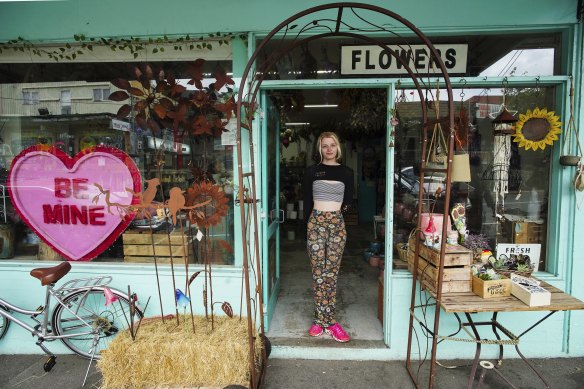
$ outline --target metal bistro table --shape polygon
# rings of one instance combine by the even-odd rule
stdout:
[[[518,354],[523,360],[540,378],[545,384],[547,388],[551,387],[543,376],[535,367],[519,350],[519,344],[520,338],[543,322],[557,311],[578,310],[584,309],[584,303],[576,298],[547,283],[542,281],[540,286],[551,292],[551,305],[531,307],[513,296],[493,299],[484,299],[471,292],[446,294],[442,295],[441,307],[445,312],[455,314],[461,325],[461,329],[465,330],[476,344],[476,352],[469,379],[467,389],[472,388],[479,363],[482,343],[499,345],[499,357],[497,363],[497,367],[502,364],[503,356],[503,346],[508,345],[514,345]],[[518,335],[514,335],[498,321],[498,312],[527,312],[529,311],[549,311],[545,316]],[[489,326],[497,339],[481,339],[477,326]],[[490,321],[475,322],[470,315],[478,312],[492,312],[492,316]],[[491,369],[513,388],[513,384],[488,362],[481,362],[482,368]],[[466,339],[448,337],[440,337],[447,340],[469,341]],[[479,379],[479,388],[487,370],[483,370]],[[498,331],[505,335],[509,339],[502,339]],[[466,322],[461,319],[460,314],[464,314],[466,318]],[[470,327],[470,332],[466,327]]]

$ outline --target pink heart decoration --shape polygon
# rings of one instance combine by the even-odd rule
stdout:
[[[108,248],[128,226],[134,217],[133,213],[123,212],[127,206],[140,202],[138,193],[141,189],[141,180],[139,172],[131,157],[122,151],[114,148],[99,146],[87,148],[72,158],[57,148],[38,145],[23,150],[13,161],[8,179],[8,188],[13,205],[27,225],[44,241],[60,254],[70,260],[91,260]],[[103,194],[95,184],[102,186]]]

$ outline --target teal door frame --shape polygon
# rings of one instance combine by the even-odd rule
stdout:
[[[271,319],[274,313],[280,286],[280,225],[283,220],[281,214],[279,197],[280,189],[280,171],[279,167],[280,155],[279,138],[280,128],[280,121],[279,108],[274,105],[267,96],[266,92],[262,91],[260,96],[263,115],[261,122],[260,146],[261,154],[261,198],[264,199],[260,208],[261,229],[263,238],[261,243],[262,251],[262,271],[263,299],[265,306],[263,310],[265,331],[269,330]]]
[[[297,89],[329,89],[352,88],[358,89],[371,88],[387,88],[387,110],[386,137],[388,146],[392,140],[392,128],[389,123],[394,104],[393,93],[398,79],[357,79],[343,80],[339,79],[329,80],[274,80],[264,81],[260,87],[261,91],[261,107],[264,117],[261,128],[262,128],[261,140],[267,139],[267,128],[266,124],[268,117],[268,103],[266,97],[266,90]],[[387,147],[386,152],[386,200],[386,228],[385,251],[389,256],[385,259],[391,264],[393,249],[392,245],[393,225],[389,218],[393,216],[393,190],[387,190],[393,188],[394,147]],[[384,311],[383,330],[384,342],[389,348],[391,335],[391,311],[388,304],[391,300],[391,266],[384,273]],[[270,254],[268,244],[270,234],[265,228],[262,247],[263,281],[268,279],[270,270],[267,266],[268,259]],[[273,294],[270,299],[264,298],[268,302],[265,317],[271,319],[278,296]],[[279,238],[277,242],[276,269],[276,274],[279,289],[280,274],[279,257]],[[268,163],[265,159],[274,154],[262,147],[262,166]],[[266,190],[268,184],[266,176],[262,174],[262,189]],[[266,205],[262,205],[262,216],[266,221],[270,217],[265,212]],[[276,176],[279,184],[279,163],[276,163]],[[263,174],[265,167],[262,167]],[[278,156],[277,161],[279,161],[279,151]],[[270,322],[266,319],[265,323]]]

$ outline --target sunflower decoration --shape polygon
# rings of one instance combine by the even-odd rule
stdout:
[[[561,133],[561,124],[559,116],[555,115],[555,111],[548,111],[547,108],[541,108],[536,107],[533,111],[529,110],[524,114],[519,114],[519,120],[516,124],[515,133],[511,135],[514,137],[514,142],[519,143],[519,147],[523,147],[527,150],[533,149],[535,151],[539,149],[544,150],[547,145],[553,145],[553,142],[559,139],[558,135]]]
[[[206,182],[195,183],[187,189],[186,198],[186,206],[192,206],[207,201],[211,200],[208,204],[203,207],[188,210],[187,216],[191,223],[195,224],[200,228],[217,225],[227,213],[229,200],[220,186],[212,184],[211,182],[205,181]]]

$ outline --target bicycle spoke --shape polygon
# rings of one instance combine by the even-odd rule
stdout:
[[[115,292],[118,301],[106,306],[103,291],[98,289],[76,292],[64,298],[64,302],[69,309],[59,305],[54,312],[53,321],[55,329],[58,334],[69,336],[79,332],[79,336],[74,336],[62,339],[69,349],[89,359],[93,353],[93,348],[96,348],[95,357],[99,358],[100,352],[107,347],[110,341],[122,330],[127,328],[127,322],[130,310],[128,300],[119,292]],[[136,321],[141,317],[141,312],[136,312]],[[98,338],[94,337],[95,333],[88,333],[97,330]]]

